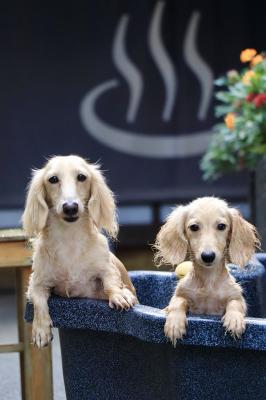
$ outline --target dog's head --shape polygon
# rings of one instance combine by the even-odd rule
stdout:
[[[186,206],[178,206],[169,216],[157,236],[155,245],[157,252],[155,256],[155,260],[157,264],[167,263],[175,266],[186,259],[190,259],[196,262],[196,264],[206,268],[212,268],[218,265],[224,260],[231,262],[240,266],[245,266],[255,252],[255,248],[260,245],[256,230],[254,226],[245,220],[237,210],[229,207],[223,200],[212,197],[204,197],[195,200]]]
[[[97,165],[90,164],[80,157],[71,155],[72,156],[57,156],[50,159],[42,169],[33,171],[33,176],[29,186],[25,209],[23,216],[23,227],[28,235],[33,236],[39,233],[46,225],[49,212],[52,213],[64,223],[68,224],[74,223],[80,219],[86,217],[90,218],[99,229],[103,228],[110,236],[115,237],[117,232],[116,209],[113,194],[106,184],[103,176]]]

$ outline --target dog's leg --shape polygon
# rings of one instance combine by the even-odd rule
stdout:
[[[45,347],[49,344],[52,339],[52,332],[51,328],[52,326],[52,322],[49,314],[49,310],[47,302],[50,294],[50,290],[40,285],[35,285],[31,282],[28,295],[30,300],[33,304],[34,308],[34,317],[32,327],[32,339],[34,344],[39,348]]]
[[[167,336],[175,347],[177,339],[181,339],[186,334],[186,330],[187,322],[186,313],[188,308],[188,304],[186,299],[180,296],[179,297],[175,293],[170,302],[168,307],[166,309],[167,316],[166,317],[166,322],[164,328],[165,335]]]
[[[222,319],[223,323],[223,325],[228,332],[234,337],[240,338],[242,334],[245,330],[245,321],[246,305],[245,301],[243,297],[240,297],[240,298],[236,300],[232,300],[228,302],[226,307],[226,311]]]
[[[101,277],[105,294],[108,296],[109,301],[109,305],[111,308],[124,309],[128,309],[133,306],[138,302],[136,296],[123,284],[119,270],[114,266],[111,261],[109,265],[106,269],[104,273]]]
[[[127,270],[126,269],[124,265],[114,254],[110,253],[110,257],[111,261],[117,269],[118,269],[121,276],[122,281],[127,288],[136,296],[136,291],[132,283]]]

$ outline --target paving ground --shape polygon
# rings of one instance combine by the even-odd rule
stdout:
[[[0,400],[21,400],[20,389],[20,381],[19,368],[18,355],[14,353],[9,354],[0,354]],[[16,312],[15,299],[15,295],[0,295],[0,344],[9,343],[17,343],[17,337]],[[54,400],[66,400],[62,373],[61,362],[60,348],[59,344],[58,333],[56,329],[54,329],[53,352],[53,364],[54,386]]]

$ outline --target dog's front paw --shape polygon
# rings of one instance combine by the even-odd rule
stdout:
[[[175,348],[176,345],[176,340],[178,339],[182,339],[183,337],[186,333],[187,319],[185,315],[179,315],[176,313],[169,313],[166,318],[166,322],[164,327],[164,331],[165,335],[169,338]]]
[[[138,303],[138,300],[136,296],[128,289],[127,288],[123,288],[122,291],[123,296],[127,301],[130,306],[131,307],[132,307]]]
[[[42,320],[40,324],[40,322],[34,322],[33,320],[32,333],[32,338],[33,344],[37,346],[38,348],[42,348],[46,346],[51,342],[53,338],[52,331],[52,323],[50,319],[46,319],[48,320]]]
[[[237,311],[231,311],[226,313],[225,314],[223,318],[222,317],[223,325],[228,333],[229,332],[234,338],[236,337],[239,339],[245,330],[245,320],[244,316],[241,312]]]
[[[135,297],[131,291],[126,288],[122,288],[121,291],[113,293],[109,298],[109,305],[111,308],[115,308],[123,310],[123,309],[127,310],[131,307],[132,307],[138,302],[136,297]]]

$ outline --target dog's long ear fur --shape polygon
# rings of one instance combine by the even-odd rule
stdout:
[[[244,219],[237,209],[230,209],[231,219],[232,223],[230,236],[229,241],[228,253],[229,259],[228,261],[241,267],[243,267],[248,264],[256,249],[260,247],[260,240],[259,240],[256,228],[250,223]]]
[[[98,229],[104,229],[112,238],[116,238],[118,232],[118,228],[116,216],[116,207],[113,194],[111,190],[108,187],[102,174],[99,169],[97,165],[89,165],[90,171],[92,173],[91,184],[91,193],[90,198],[88,204],[88,211],[90,216]]]
[[[48,207],[45,200],[45,189],[43,181],[43,169],[33,171],[33,176],[29,186],[26,202],[25,209],[22,217],[23,227],[27,235],[32,237],[38,234],[45,226],[47,221],[48,213]]]
[[[157,252],[154,259],[156,265],[159,266],[163,264],[170,264],[173,266],[177,265],[186,259],[187,252],[188,248],[188,243],[185,237],[184,232],[185,226],[184,226],[186,214],[186,206],[178,206],[168,217],[165,223],[161,228],[156,238],[155,246],[154,246]]]

